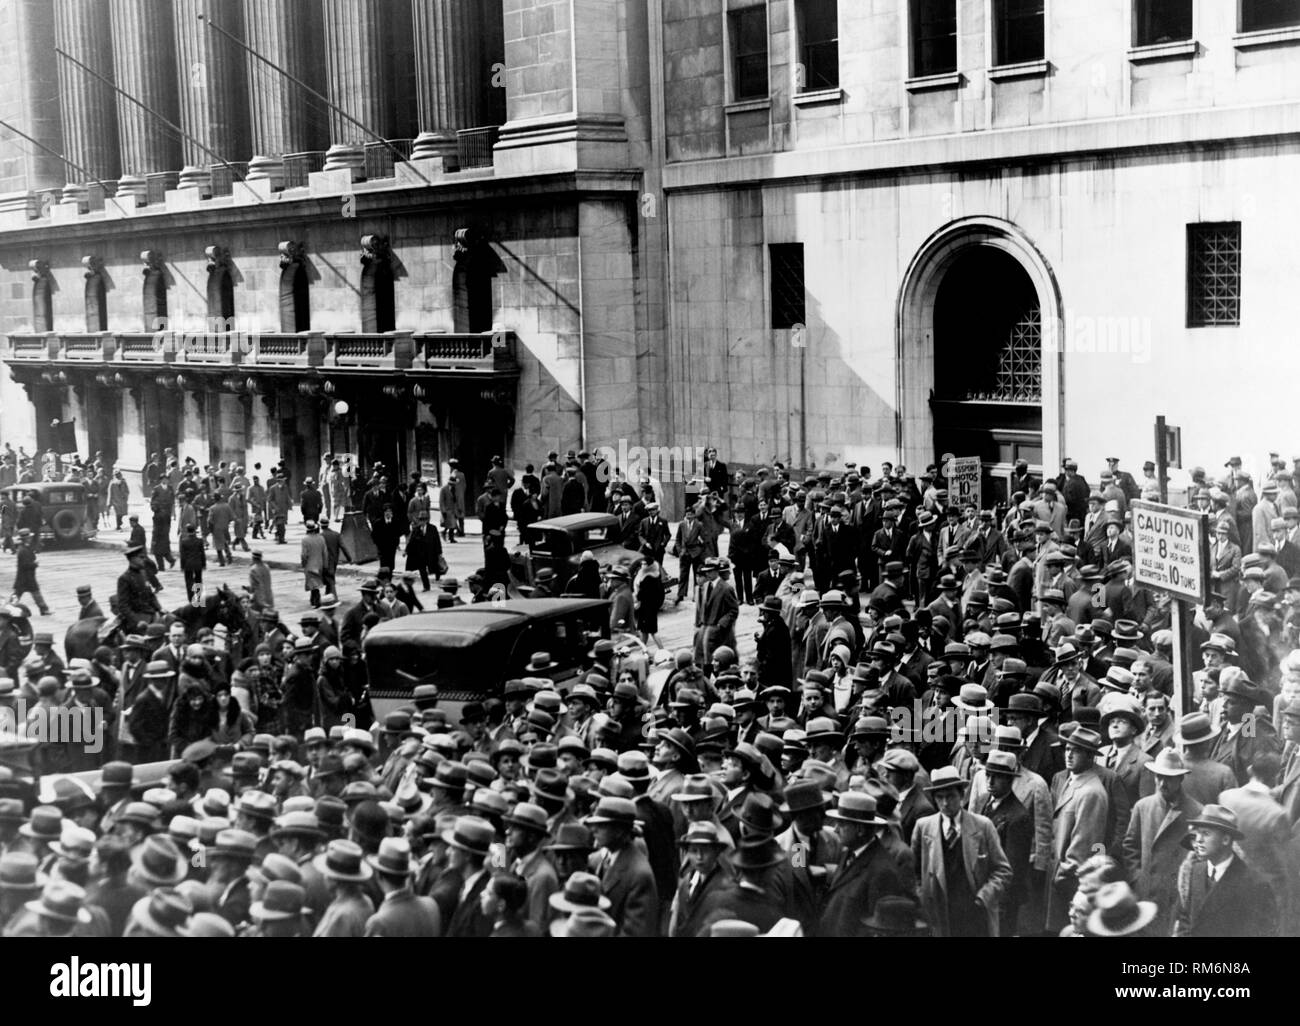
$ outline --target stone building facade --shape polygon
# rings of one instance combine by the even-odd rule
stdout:
[[[1297,265],[1300,153],[1300,0],[349,0],[104,1],[0,1],[4,121],[32,138],[0,144],[0,317],[8,337],[0,394],[6,438],[43,446],[53,420],[76,420],[82,450],[111,449],[128,469],[173,440],[184,454],[265,462],[282,451],[304,469],[327,449],[437,473],[454,454],[476,475],[498,451],[519,467],[553,448],[659,446],[687,452],[712,442],[738,467],[780,460],[797,469],[902,461],[916,470],[945,450],[983,458],[991,497],[1018,456],[1052,473],[1067,454],[1093,476],[1107,454],[1133,468],[1150,455],[1154,413],[1182,427],[1185,452],[1241,451],[1249,466],[1288,438],[1285,404],[1259,401],[1259,389],[1300,369],[1284,312]]]

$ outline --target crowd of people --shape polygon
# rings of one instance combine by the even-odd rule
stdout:
[[[99,752],[41,743],[30,754],[42,774],[98,767],[97,786],[47,774],[36,796],[15,773],[0,773],[0,920],[7,935],[298,936],[1038,936],[1264,936],[1300,934],[1300,568],[1295,477],[1276,457],[1258,496],[1235,458],[1217,482],[1198,472],[1189,502],[1211,515],[1212,594],[1195,612],[1194,645],[1202,660],[1189,696],[1175,679],[1170,599],[1134,582],[1129,503],[1160,496],[1150,465],[1139,483],[1111,460],[1094,489],[1067,459],[1057,480],[1040,481],[1018,466],[1008,510],[950,506],[943,459],[917,478],[891,466],[795,479],[780,464],[732,476],[711,449],[699,493],[674,530],[664,519],[653,482],[632,483],[581,452],[515,478],[495,460],[479,503],[486,565],[509,524],[587,510],[615,514],[609,537],[630,553],[627,565],[583,563],[569,581],[537,574],[525,593],[607,596],[613,630],[646,629],[674,583],[658,570],[668,556],[678,561],[676,601],[695,605],[695,645],[656,657],[660,687],[638,677],[609,640],[594,642],[584,672],[557,688],[546,653],[482,700],[448,707],[432,684],[415,686],[409,703],[371,724],[363,638],[376,624],[412,609],[414,575],[395,574],[383,532],[453,544],[463,536],[462,506],[441,506],[434,530],[429,485],[416,479],[409,496],[379,467],[355,504],[380,527],[381,571],[343,611],[335,582],[303,565],[315,607],[293,631],[252,578],[234,628],[187,623],[153,608],[149,554],[135,538],[114,601],[127,633],[120,646],[63,665],[46,634],[17,662],[6,633],[14,608],[0,610],[0,706],[96,710],[108,733]],[[496,570],[480,573],[469,600],[489,601],[505,592]],[[741,606],[758,607],[754,643],[736,638]],[[437,607],[462,602],[457,581],[441,580]],[[327,520],[325,498],[300,513],[316,527]]]

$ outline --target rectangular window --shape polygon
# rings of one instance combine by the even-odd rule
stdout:
[[[1188,226],[1188,261],[1187,268],[1188,286],[1188,328],[1239,324],[1241,301],[1241,223],[1235,223],[1193,224]]]
[[[1300,0],[1241,0],[1241,32],[1249,32],[1276,30],[1300,25]]]
[[[956,0],[911,0],[912,70],[912,76],[918,78],[957,72],[957,23]]]
[[[806,324],[806,311],[804,265],[804,248],[802,243],[770,245],[772,329],[790,329]]]
[[[839,87],[838,0],[800,0],[796,11],[801,64],[797,92],[812,92]]]
[[[1193,37],[1193,0],[1136,0],[1135,17],[1135,45],[1139,47],[1169,43],[1190,41]]]
[[[996,33],[996,66],[1013,65],[1043,60],[1045,56],[1045,0],[994,0],[995,29]]]
[[[730,12],[728,16],[732,59],[733,99],[737,101],[769,97],[766,6],[757,6]]]

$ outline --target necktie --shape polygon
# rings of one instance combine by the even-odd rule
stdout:
[[[688,895],[692,902],[697,896],[702,883],[701,873],[697,872],[693,875]]]
[[[1216,882],[1216,867],[1211,863],[1207,863],[1207,870],[1208,880],[1211,886]]]
[[[949,817],[944,816],[942,820],[943,828],[943,836],[945,845],[951,844],[953,840],[955,831],[952,821]]]

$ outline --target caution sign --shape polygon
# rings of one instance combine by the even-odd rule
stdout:
[[[960,509],[972,504],[977,510],[982,509],[982,460],[977,456],[951,459],[945,472],[948,479],[948,506]]]
[[[1135,579],[1138,584],[1164,591],[1177,598],[1198,603],[1204,603],[1208,588],[1209,555],[1208,550],[1209,523],[1208,515],[1185,509],[1141,501],[1133,501],[1133,538]]]

